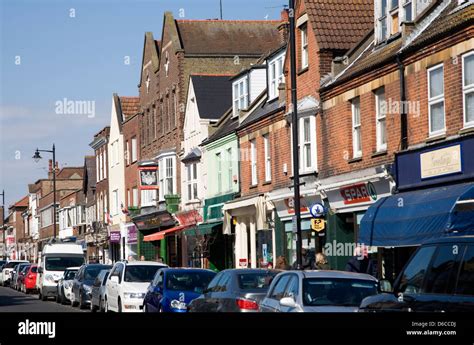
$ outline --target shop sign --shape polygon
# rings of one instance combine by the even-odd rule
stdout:
[[[316,231],[319,232],[323,231],[325,228],[325,220],[320,218],[314,218],[312,219],[311,220],[311,228]]]
[[[121,238],[121,234],[120,231],[110,231],[110,243],[120,243]]]
[[[445,175],[462,172],[461,151],[461,145],[456,145],[420,154],[420,162],[421,178],[425,179]]]
[[[287,208],[288,214],[295,214],[295,202],[293,197],[292,197],[285,199],[285,201],[284,201]],[[309,210],[308,206],[305,199],[302,197],[300,197],[300,212],[303,213],[308,212]]]
[[[129,225],[127,229],[127,243],[130,244],[136,244],[137,242],[137,227],[134,225]]]
[[[344,201],[344,205],[349,205],[369,202],[377,200],[377,192],[374,185],[370,182],[366,183],[358,184],[341,188],[340,193]]]
[[[325,215],[325,207],[320,203],[315,203],[317,204],[313,204],[310,208],[310,212],[313,217],[317,218]]]
[[[243,268],[247,268],[248,266],[248,262],[246,258],[243,258],[239,259],[239,267]]]
[[[145,190],[149,190],[158,189],[158,170],[156,166],[154,167],[138,167],[140,185],[140,189]]]

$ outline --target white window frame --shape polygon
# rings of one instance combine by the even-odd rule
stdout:
[[[375,90],[376,110],[376,148],[377,152],[387,151],[387,124],[386,119],[387,111],[385,95],[385,91],[384,87]],[[385,133],[385,142],[382,142],[382,135],[381,137],[382,129],[383,124],[383,130]]]
[[[138,198],[139,194],[138,193],[138,189],[137,187],[133,187],[132,190],[132,199],[133,203],[131,204],[135,207],[138,207]]]
[[[465,85],[465,79],[466,75],[465,62],[466,58],[474,56],[474,51],[472,51],[467,53],[462,56],[462,79],[463,101],[463,118],[464,128],[470,127],[474,127],[474,118],[471,122],[467,122],[467,108],[466,106],[467,94],[474,93],[474,83],[469,85]]]
[[[119,213],[119,200],[118,189],[116,189],[112,191],[113,209],[113,215],[118,215]]]
[[[156,190],[154,189],[152,190],[141,190],[141,207],[153,206],[157,204],[155,202],[156,200]],[[138,198],[138,193],[137,196]]]
[[[100,170],[100,153],[99,151],[96,155],[96,170],[97,182],[99,182],[101,181]]]
[[[107,177],[107,168],[108,170],[107,161],[107,150],[103,150],[102,153],[103,151],[103,159],[104,163],[103,164],[104,168],[102,176],[102,179],[106,179]]]
[[[186,194],[188,202],[196,201],[199,200],[198,181],[198,164],[197,162],[193,162],[186,165],[186,182],[187,180]]]
[[[126,204],[127,209],[131,206],[133,205],[133,200],[130,198],[132,197],[131,194],[131,190],[129,189],[127,189],[127,206]]]
[[[130,165],[131,161],[131,156],[130,158],[131,152],[131,151],[129,147],[129,142],[127,139],[125,142],[125,152],[126,158],[125,156],[126,166]]]
[[[248,83],[247,76],[246,76],[238,80],[233,83],[233,113],[236,117],[239,113],[239,111],[247,108],[249,103],[248,87]],[[242,93],[241,90],[241,84],[242,86]]]
[[[176,155],[167,155],[159,158],[159,182],[160,186],[159,191],[159,197],[161,202],[165,200],[164,196],[169,195],[168,191],[169,181],[171,178],[171,185],[173,194],[177,194],[176,181]],[[171,161],[171,166],[168,165]]]
[[[222,193],[223,190],[222,185],[222,154],[221,152],[217,152],[215,155],[216,161],[217,183],[217,190],[218,194]]]
[[[278,88],[280,84],[284,82],[283,64],[284,54],[280,54],[273,59],[269,61],[268,68],[268,74],[269,96],[269,101],[274,99],[279,96]]]
[[[388,15],[389,9],[389,2],[390,0],[378,0],[378,5],[377,24],[378,28],[377,29],[377,34],[378,42],[382,42],[387,39],[389,31]],[[385,8],[385,12],[382,11],[382,2],[384,2],[385,1],[386,5]],[[385,36],[383,30],[383,26],[385,23]]]
[[[298,127],[299,133],[298,137],[299,167],[300,165],[299,172],[302,174],[309,173],[317,171],[317,160],[316,121],[316,116],[312,115],[310,116],[304,116],[299,119]],[[305,141],[304,130],[305,120],[309,120],[310,128],[310,137],[308,141]],[[309,145],[310,147],[310,153],[311,163],[308,167],[308,162],[305,147]]]
[[[271,182],[272,178],[271,177],[271,156],[270,141],[270,137],[268,133],[264,135],[263,134],[264,147],[264,151],[265,171],[265,182]]]
[[[446,119],[444,91],[444,64],[442,63],[427,69],[428,89],[428,104],[429,126],[429,136],[431,137],[444,134],[446,133]],[[443,94],[433,97],[431,97],[431,82],[430,73],[435,70],[442,68],[443,76]],[[436,131],[432,131],[431,128],[432,117],[431,116],[431,107],[442,102],[443,104],[443,108],[444,128]]]
[[[256,139],[254,139],[250,141],[250,153],[251,159],[250,163],[251,171],[251,186],[256,186],[258,183],[258,178],[257,173],[258,175],[257,164],[257,150]]]
[[[404,0],[402,1],[403,15],[403,21],[407,22],[407,21],[411,22],[414,21],[414,13],[415,15],[414,6],[414,1],[412,0]],[[407,15],[406,15],[408,6],[411,10],[411,19],[409,20],[407,20]]]
[[[131,142],[131,162],[134,163],[136,162],[138,158],[137,157],[137,137],[132,137]]]
[[[356,97],[351,101],[352,117],[352,138],[353,154],[353,158],[358,158],[362,157],[362,137],[361,128],[362,130],[361,123],[361,113],[360,98]],[[359,115],[359,120],[357,124],[356,120],[356,109],[358,109]]]
[[[301,69],[303,69],[308,68],[309,64],[309,60],[308,41],[308,28],[307,24],[305,24],[300,27],[301,37]]]
[[[228,191],[231,191],[233,186],[233,152],[232,147],[230,147],[227,149],[228,169]]]

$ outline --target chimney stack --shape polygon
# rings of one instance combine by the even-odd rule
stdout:
[[[280,40],[282,45],[287,43],[289,34],[289,13],[288,9],[283,9],[281,12],[281,22],[278,27],[278,29],[280,36]]]

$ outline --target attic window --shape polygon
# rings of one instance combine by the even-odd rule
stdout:
[[[405,22],[409,22],[413,21],[413,4],[412,0],[403,0],[404,4],[403,3],[404,19]]]
[[[377,24],[378,41],[380,42],[384,41],[387,37],[387,0],[379,0],[379,6],[377,18]]]

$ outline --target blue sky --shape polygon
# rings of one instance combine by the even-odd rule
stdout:
[[[1,67],[0,72],[0,190],[5,189],[7,206],[27,195],[27,184],[46,176],[48,154],[44,154],[41,162],[35,163],[31,158],[36,148],[50,149],[55,142],[60,166],[83,166],[84,155],[93,153],[89,145],[94,134],[110,122],[112,92],[127,96],[137,95],[143,39],[145,31],[153,31],[156,40],[161,33],[163,11],[172,11],[176,18],[181,12],[185,19],[219,18],[219,0],[5,0],[0,0]],[[223,19],[278,19],[286,0],[223,0]],[[95,117],[85,114],[81,115],[57,114],[55,102],[65,100],[95,102]]]

